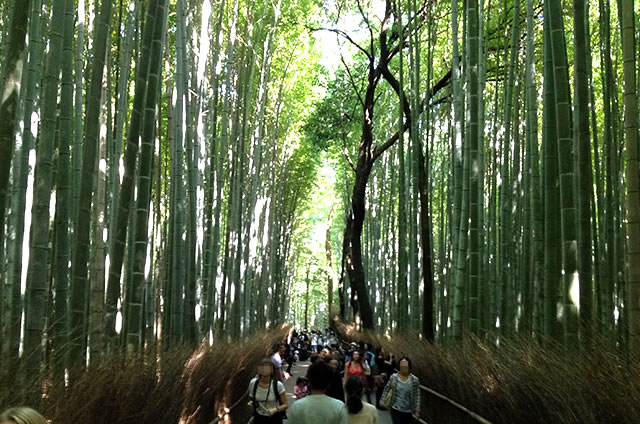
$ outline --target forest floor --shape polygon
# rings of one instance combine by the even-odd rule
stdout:
[[[297,378],[301,376],[305,376],[310,363],[309,361],[305,361],[301,362],[298,362],[292,367],[291,372],[291,376],[284,384],[287,394],[289,405],[290,407],[295,401],[294,387]],[[378,410],[379,424],[390,424],[392,423],[389,411],[384,411]],[[364,395],[363,397],[363,401],[367,401]],[[287,422],[285,419],[285,423]]]

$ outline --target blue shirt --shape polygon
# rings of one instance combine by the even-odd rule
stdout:
[[[405,412],[412,413],[411,404],[411,383],[410,379],[404,382],[399,378],[397,379],[396,394],[392,408],[397,410],[401,412]]]

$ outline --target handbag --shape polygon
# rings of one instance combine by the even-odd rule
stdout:
[[[377,387],[382,387],[382,389],[385,385],[384,376],[380,374],[374,376],[374,383],[376,386]]]
[[[397,382],[397,376],[392,376],[389,382],[389,387],[385,396],[383,400],[383,404],[385,408],[390,409],[393,403]]]

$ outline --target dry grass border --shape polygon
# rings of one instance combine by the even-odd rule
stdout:
[[[79,424],[83,423],[100,424],[208,424],[246,392],[250,378],[256,374],[257,363],[267,355],[273,342],[281,340],[287,335],[288,327],[282,327],[268,331],[264,331],[244,341],[224,343],[217,343],[210,347],[204,346],[196,350],[185,348],[176,349],[158,356],[148,352],[136,356],[120,354],[113,355],[90,369],[70,388],[51,387],[41,405],[33,405],[55,424]],[[0,370],[0,381],[13,383],[0,385],[0,409],[10,406],[28,404],[29,394],[17,385],[15,368]],[[250,412],[242,401],[231,416],[241,422]]]
[[[623,353],[609,347],[611,343],[603,340],[595,341],[593,351],[568,351],[548,342],[546,348],[534,340],[516,337],[501,340],[499,347],[469,336],[461,343],[445,347],[439,347],[413,336],[387,338],[373,333],[358,332],[352,327],[337,323],[336,329],[346,340],[367,342],[393,352],[396,357],[407,354],[413,361],[413,373],[419,377],[422,384],[448,397],[496,424],[538,423],[553,424],[602,424],[606,423],[629,424],[640,423],[640,358],[626,359]]]

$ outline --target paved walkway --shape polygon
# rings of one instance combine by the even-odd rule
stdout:
[[[292,367],[291,372],[291,376],[284,384],[287,392],[287,396],[290,407],[295,400],[294,388],[296,380],[299,376],[304,376],[310,363],[308,360],[303,362],[298,362]],[[378,410],[378,414],[379,418],[378,423],[381,424],[390,424],[392,423],[390,415],[388,411],[382,411]]]

